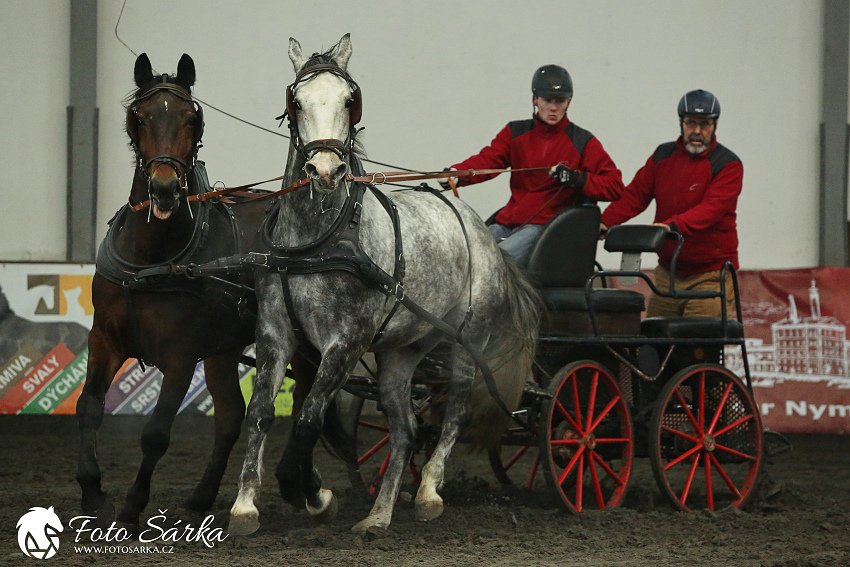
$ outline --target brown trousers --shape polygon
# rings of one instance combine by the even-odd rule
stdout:
[[[647,310],[647,317],[695,317],[722,318],[720,298],[706,299],[674,299],[651,294]],[[675,290],[720,290],[720,271],[713,271],[704,273],[675,278]],[[726,273],[726,291],[727,319],[736,319],[735,302],[731,273]],[[661,291],[669,290],[670,275],[668,270],[659,265],[654,270],[656,287]]]

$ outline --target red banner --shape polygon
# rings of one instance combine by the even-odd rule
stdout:
[[[747,352],[755,399],[760,405],[765,428],[787,433],[844,433],[850,430],[850,346],[847,339],[847,327],[850,316],[850,268],[813,268],[793,270],[743,271],[738,274],[740,287]],[[729,348],[726,355],[726,367],[743,376],[743,365],[739,348]]]

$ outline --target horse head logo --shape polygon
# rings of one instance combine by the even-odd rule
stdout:
[[[48,559],[57,553],[59,545],[59,532],[63,531],[63,527],[52,506],[50,508],[34,507],[21,517],[17,524],[18,534],[18,542],[21,549],[27,556],[38,559]]]

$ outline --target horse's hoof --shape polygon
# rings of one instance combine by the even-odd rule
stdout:
[[[116,529],[120,530],[121,529],[125,530],[128,535],[132,538],[137,538],[141,532],[140,526],[138,523],[134,524],[130,522],[117,521],[115,524]]]
[[[201,514],[209,510],[214,502],[215,498],[214,494],[212,498],[207,494],[198,494],[194,493],[185,501],[184,505],[187,510],[194,513]]]
[[[352,527],[351,531],[367,541],[371,541],[389,536],[388,527],[388,523],[379,522],[372,517],[368,517]]]
[[[319,497],[322,503],[320,507],[313,507],[308,504],[306,506],[308,512],[318,523],[329,523],[337,516],[338,510],[338,501],[332,491],[325,489],[320,489],[319,493]]]
[[[140,524],[139,513],[133,509],[129,510],[125,507],[118,515],[115,522],[117,526],[123,527],[129,531],[132,528],[137,528]]]
[[[259,513],[246,513],[248,514],[235,515],[231,515],[227,531],[228,533],[233,535],[244,536],[252,534],[258,530],[260,526],[259,517]]]
[[[431,500],[429,501],[417,501],[415,505],[415,514],[416,520],[424,522],[433,520],[440,516],[443,512],[443,504],[442,500]]]
[[[95,517],[94,524],[99,527],[108,528],[116,519],[116,510],[111,501],[107,498],[101,506],[101,507],[90,514]]]

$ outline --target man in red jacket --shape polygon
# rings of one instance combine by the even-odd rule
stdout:
[[[572,79],[565,69],[556,65],[546,65],[535,72],[532,82],[533,104],[536,110],[532,119],[513,121],[500,131],[492,142],[477,154],[453,166],[456,170],[547,168],[539,171],[513,171],[510,180],[511,196],[507,205],[500,210],[489,229],[501,246],[522,265],[526,264],[532,247],[546,222],[562,209],[577,203],[581,193],[592,199],[608,201],[618,199],[623,188],[621,173],[600,143],[591,133],[572,123],[566,115],[573,93]],[[494,178],[497,174],[460,178],[459,185],[478,183]]]
[[[741,161],[735,154],[717,142],[715,134],[720,113],[720,103],[712,93],[697,89],[684,95],[678,105],[681,135],[676,141],[660,145],[627,187],[621,199],[607,207],[601,218],[603,233],[609,227],[623,223],[644,211],[653,199],[656,203],[655,224],[683,235],[684,243],[676,262],[676,289],[699,290],[720,290],[720,270],[727,260],[738,269],[738,240],[736,224],[736,204],[742,188],[743,168]],[[652,295],[646,314],[651,317],[721,317],[721,304],[718,299],[702,300],[676,300]],[[670,267],[675,243],[669,240],[659,254],[659,264],[655,271],[656,286],[661,290],[669,289]],[[732,317],[735,312],[731,276],[726,276],[727,314]]]

